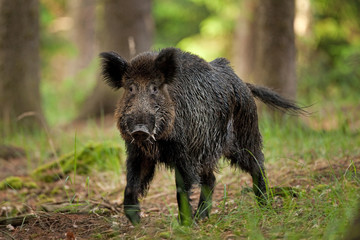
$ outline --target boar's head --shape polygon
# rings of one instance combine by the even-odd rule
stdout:
[[[149,52],[138,55],[129,62],[128,62],[114,52],[105,52],[100,54],[102,61],[102,72],[106,83],[116,90],[122,88],[124,89],[122,97],[119,102],[116,109],[115,116],[117,120],[117,125],[123,138],[128,141],[138,143],[150,141],[150,142],[168,137],[173,127],[175,115],[174,106],[168,91],[168,85],[175,79],[176,65],[176,49],[170,48],[162,50],[160,53],[155,53]]]

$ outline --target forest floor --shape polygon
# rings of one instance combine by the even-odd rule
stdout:
[[[13,156],[7,159],[0,159],[0,181],[12,176],[19,176],[23,187],[15,188],[9,185],[0,191],[0,239],[117,239],[129,238],[154,239],[201,239],[205,238],[224,239],[269,239],[294,237],[304,239],[331,236],[342,237],[353,217],[360,189],[359,178],[356,169],[360,169],[360,151],[343,151],[339,154],[324,155],[319,153],[320,149],[315,146],[308,149],[305,156],[288,153],[283,154],[281,158],[266,163],[268,182],[272,195],[269,209],[261,209],[255,202],[251,188],[252,182],[248,174],[230,168],[226,162],[220,164],[220,171],[216,174],[217,184],[214,192],[212,214],[210,218],[193,224],[191,228],[179,226],[177,219],[177,207],[174,174],[162,166],[158,169],[147,196],[141,200],[141,224],[135,227],[131,225],[124,215],[122,207],[123,193],[125,186],[125,169],[121,170],[120,174],[109,171],[94,171],[84,175],[71,173],[67,176],[60,177],[55,181],[46,182],[34,179],[28,170],[29,160],[27,156]],[[199,189],[195,187],[191,202],[195,209],[199,196]],[[353,141],[359,141],[359,131],[352,131]],[[336,232],[330,228],[342,228]],[[345,223],[338,223],[337,217],[339,221],[345,220]]]
[[[148,194],[142,201],[142,217],[141,230],[132,226],[124,216],[121,202],[124,185],[117,189],[107,185],[106,176],[91,176],[92,181],[97,183],[91,186],[91,193],[86,185],[86,177],[77,175],[77,183],[75,184],[61,180],[51,183],[37,182],[38,187],[31,189],[14,190],[10,188],[0,192],[0,200],[9,202],[0,209],[0,215],[8,214],[12,211],[18,212],[20,216],[1,220],[0,225],[0,239],[76,239],[105,239],[113,237],[124,237],[134,238],[143,236],[165,238],[169,238],[170,234],[161,234],[167,228],[161,229],[159,224],[164,218],[169,219],[176,215],[177,209],[174,180],[171,173],[163,168],[158,171]],[[286,165],[280,173],[279,166],[271,164],[266,165],[271,186],[288,187],[310,191],[315,188],[331,184],[335,177],[342,178],[349,165],[349,159],[343,158],[330,165],[325,161],[317,161],[300,170],[295,165],[293,169]],[[226,211],[230,211],[234,204],[234,200],[238,194],[250,195],[251,178],[245,173],[241,174],[226,168],[217,177],[218,183],[214,192],[213,201],[213,213],[225,212],[222,205],[226,194]],[[12,168],[22,169],[26,168],[26,160],[17,158],[6,161],[2,160],[0,170],[0,179],[9,174]],[[236,236],[230,231],[225,231],[223,235],[224,239],[232,239]],[[352,159],[356,168],[360,169],[360,155]],[[192,196],[194,208],[199,196],[197,188]],[[315,176],[318,181],[313,181]],[[23,174],[22,178],[27,179]]]

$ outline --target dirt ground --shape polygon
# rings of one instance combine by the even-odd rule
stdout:
[[[78,239],[107,239],[113,237],[126,237],[133,236],[134,227],[128,221],[122,211],[122,198],[124,187],[124,177],[120,176],[118,186],[106,184],[112,176],[98,173],[91,177],[92,183],[86,185],[86,176],[77,176],[76,184],[71,184],[70,181],[62,180],[51,183],[37,182],[39,188],[15,190],[9,189],[0,191],[0,240],[7,239],[65,239],[69,240]],[[282,169],[275,165],[267,164],[270,186],[289,187],[298,187],[306,190],[314,186],[314,180],[325,184],[334,176],[334,172],[340,176],[349,168],[350,158],[340,158],[331,165],[325,160],[318,159],[311,165],[305,165],[300,162],[290,162]],[[143,219],[140,227],[150,229],[165,216],[171,217],[177,214],[177,206],[175,194],[175,187],[173,174],[165,169],[161,168],[157,172],[147,197],[141,201]],[[243,190],[251,185],[251,179],[247,174],[224,167],[217,176],[217,184],[214,194],[214,207],[212,211],[218,211],[217,207],[224,198],[224,190],[226,185],[226,195],[229,200],[234,199],[240,192],[239,188]],[[0,159],[0,181],[7,176],[17,174],[26,179],[25,173],[17,169],[26,169],[26,158],[15,158],[6,160]],[[192,204],[196,206],[199,192],[196,188],[192,197]],[[360,156],[351,159],[358,169],[360,166]],[[16,215],[19,217],[7,217]]]
[[[77,176],[77,184],[72,184],[63,180],[50,183],[37,182],[39,188],[17,190],[7,189],[0,192],[0,240],[5,239],[76,239],[88,239],[92,235],[101,239],[106,239],[115,236],[125,237],[132,234],[133,227],[124,216],[121,202],[124,188],[124,184],[117,186],[106,186],[106,176],[91,176],[95,183],[91,185],[90,193],[85,183],[86,176]],[[142,200],[142,228],[152,227],[155,219],[159,219],[164,215],[170,217],[177,214],[177,208],[174,175],[162,167],[157,173],[146,198]],[[24,173],[15,169],[26,169],[26,159],[1,159],[0,180],[8,176],[17,175],[26,180]],[[227,197],[232,198],[233,193],[232,188],[238,185],[232,176],[226,181],[223,176],[218,176],[218,184],[214,196],[214,201],[221,201],[224,193],[224,186],[220,183],[227,182]],[[238,180],[242,186],[249,185],[251,181],[249,175],[232,172],[238,175]],[[195,189],[192,197],[194,206],[199,196],[199,191]],[[5,218],[14,214],[20,217]],[[123,184],[125,179],[119,179]]]

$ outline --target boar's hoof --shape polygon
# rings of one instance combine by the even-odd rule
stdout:
[[[131,207],[129,208],[125,208],[125,214],[126,216],[130,221],[133,225],[136,225],[140,223],[140,215],[139,210],[136,206],[136,208],[131,208]]]

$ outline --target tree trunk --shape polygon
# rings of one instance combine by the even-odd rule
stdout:
[[[235,32],[234,37],[234,44],[233,49],[234,54],[233,59],[235,70],[240,77],[242,79],[247,82],[254,82],[254,68],[256,61],[256,43],[257,35],[256,27],[258,24],[258,19],[259,0],[243,0],[241,6],[241,12],[236,24]]]
[[[99,18],[103,20],[100,24],[99,29],[99,44],[100,52],[105,51],[115,51],[125,58],[129,59],[138,53],[149,50],[152,44],[153,22],[151,14],[151,0],[105,0],[104,2],[102,16]],[[115,105],[119,97],[119,93],[113,92],[102,80],[100,76],[92,94],[86,99],[79,117],[79,119],[83,119],[89,117],[99,116],[114,112]]]
[[[289,99],[295,99],[296,95],[296,78],[295,59],[296,55],[295,50],[294,24],[295,4],[294,0],[263,0],[259,6],[259,19],[257,29],[256,63],[254,72],[255,82],[259,84],[265,85],[273,89]]]
[[[73,0],[69,3],[70,5],[70,14],[72,18],[74,24],[71,33],[71,38],[77,50],[77,53],[75,58],[69,62],[69,71],[68,75],[72,77],[79,73],[83,69],[87,67],[95,57],[95,48],[96,44],[95,40],[95,14],[96,0]]]
[[[4,126],[4,130],[8,131],[9,126],[16,125],[28,128],[35,128],[43,119],[39,87],[40,80],[39,41],[39,5],[38,0],[0,0],[0,97],[0,121]]]

